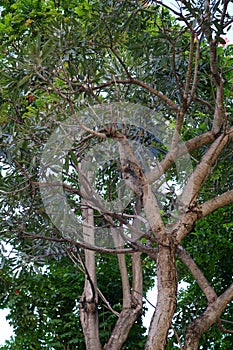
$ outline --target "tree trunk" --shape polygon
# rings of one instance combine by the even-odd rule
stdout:
[[[132,327],[134,323],[141,314],[142,308],[142,273],[140,253],[134,253],[132,259],[133,273],[133,277],[132,292],[128,291],[123,292],[123,305],[122,310],[116,323],[113,331],[108,342],[105,347],[106,350],[121,350],[124,343],[127,339],[129,332]],[[122,276],[124,276],[124,280],[122,280],[122,286],[128,285],[128,275],[127,277],[122,273],[123,269],[121,266],[123,265],[121,262],[120,266]],[[123,256],[124,260],[126,258]]]
[[[101,350],[101,345],[99,335],[98,305],[97,281],[96,272],[95,252],[90,250],[85,250],[85,262],[84,266],[85,272],[85,281],[84,290],[80,300],[80,319],[85,339],[86,349],[89,350]],[[83,231],[83,239],[87,244],[91,245],[95,245],[94,211],[87,204],[84,198],[82,201]],[[79,164],[80,188],[85,197],[91,194],[88,193],[89,186],[93,175],[89,170],[86,174],[82,172],[82,168],[83,164]]]
[[[80,302],[80,318],[82,326],[85,339],[86,349],[91,350],[101,350],[101,346],[99,338],[99,332],[98,311],[97,307],[98,299],[96,284],[95,271],[95,259],[94,252],[85,250],[85,263],[88,273],[86,276],[84,290]]]
[[[171,237],[167,236],[167,241],[158,244],[157,269],[158,294],[156,308],[153,316],[151,322],[150,326],[146,345],[145,350],[164,350],[166,346],[167,338],[168,333],[173,316],[176,308],[177,286],[176,266],[175,261],[175,247],[172,241]]]
[[[130,330],[137,319],[141,315],[142,309],[143,280],[142,274],[141,254],[137,252],[132,255],[132,289],[130,292],[130,286],[126,263],[125,260],[125,256],[121,255],[118,255],[118,259],[122,282],[123,297],[123,301],[122,310],[116,323],[108,342],[105,346],[105,350],[121,350],[124,343],[127,339]],[[117,232],[113,235],[116,246],[124,242]],[[136,209],[137,214],[139,214],[141,207],[141,200],[137,198]],[[136,218],[134,221],[134,227],[139,229],[140,222]]]
[[[89,250],[85,250],[85,281],[84,290],[80,302],[80,318],[84,334],[85,339],[86,349],[91,350],[101,350],[101,346],[99,338],[98,308],[97,310],[98,301],[96,273],[95,252]],[[94,244],[94,223],[93,210],[84,205],[82,210],[83,218],[83,232],[84,240],[90,244]]]

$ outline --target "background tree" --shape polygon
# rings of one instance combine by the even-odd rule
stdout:
[[[218,243],[216,243],[216,227],[209,224],[205,217],[219,217],[221,211],[227,213],[233,200],[231,159],[232,143],[232,47],[218,46],[224,43],[223,35],[232,22],[228,9],[230,1],[211,1],[199,2],[177,1],[177,10],[173,10],[174,19],[168,11],[169,7],[161,2],[121,1],[97,1],[61,2],[25,0],[5,3],[2,10],[1,30],[1,123],[2,127],[1,160],[4,171],[1,178],[1,229],[2,237],[17,249],[19,262],[25,257],[25,251],[33,250],[36,239],[36,254],[64,254],[64,247],[59,244],[79,247],[85,274],[84,290],[80,299],[80,317],[87,349],[121,349],[129,335],[130,330],[142,312],[143,278],[143,255],[156,263],[158,298],[145,346],[146,350],[178,346],[183,349],[197,349],[200,341],[204,344],[226,344],[230,340],[213,329],[210,341],[200,337],[216,323],[222,331],[220,319],[225,309],[224,318],[229,319],[233,288],[228,279],[222,277],[229,268],[224,262],[218,263],[221,256],[213,250],[213,242],[223,247],[223,253],[230,248],[226,237],[232,229],[228,214],[223,221],[214,220],[219,227]],[[83,133],[64,157],[63,186],[70,205],[74,208],[76,216],[83,222],[83,234],[90,238],[89,242],[81,242],[74,236],[63,236],[53,224],[44,209],[39,189],[40,181],[38,177],[41,153],[52,131],[73,114]],[[118,101],[138,103],[149,108],[145,118],[156,112],[175,131],[170,147],[161,148],[161,139],[153,136],[152,131],[126,124],[100,125],[98,120],[90,129],[88,120],[79,119],[81,110],[91,118],[99,108],[91,106]],[[98,260],[95,252],[117,255],[122,286],[122,302],[118,318],[107,339],[101,338],[101,319],[98,315]],[[99,146],[104,138],[119,145],[119,159],[113,163],[100,164],[95,183],[90,186],[94,174],[85,174],[80,165],[90,149]],[[99,198],[108,204],[108,198],[117,198],[117,185],[122,179],[126,188],[133,190],[131,203],[119,213],[113,210],[104,211]],[[174,162],[187,151],[192,155],[193,170],[181,185],[181,195],[177,194],[177,178]],[[117,249],[100,247],[94,243],[94,234],[99,227],[107,226],[111,232],[121,232]],[[153,154],[154,169],[145,169],[133,152],[142,146]],[[160,178],[168,188],[164,196],[153,191],[153,183]],[[177,297],[177,285],[182,279],[189,282],[188,290]],[[133,234],[140,231],[139,240],[130,240],[124,231],[125,227]],[[198,284],[203,294],[194,299],[194,282]],[[141,231],[141,214],[145,215],[147,231]],[[187,150],[178,143],[177,133],[183,136]],[[188,316],[183,306],[191,300]],[[214,285],[219,276],[222,285]],[[133,270],[129,276],[129,267]]]

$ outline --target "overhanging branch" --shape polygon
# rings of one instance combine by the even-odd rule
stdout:
[[[208,215],[214,211],[215,210],[226,205],[233,203],[233,190],[230,190],[202,204],[198,207],[201,217],[199,218],[202,218]]]

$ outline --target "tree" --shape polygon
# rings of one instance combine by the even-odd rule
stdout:
[[[232,21],[228,8],[230,1],[177,1],[177,9],[173,10],[160,1],[102,1],[57,2],[24,0],[4,5],[0,30],[2,34],[1,75],[2,163],[6,173],[1,179],[2,210],[1,208],[3,238],[22,251],[33,246],[36,239],[38,251],[57,252],[59,242],[78,248],[84,256],[85,283],[80,302],[80,318],[87,349],[122,349],[131,329],[142,312],[143,279],[142,256],[146,255],[155,262],[158,290],[157,302],[145,345],[146,350],[178,346],[184,350],[197,349],[203,334],[215,324],[220,326],[221,314],[228,311],[233,294],[233,287],[228,279],[223,279],[219,288],[213,288],[216,275],[223,276],[230,266],[220,263],[218,272],[210,268],[206,272],[203,265],[214,266],[219,258],[218,254],[211,254],[211,243],[217,239],[208,223],[209,235],[196,234],[198,227],[207,230],[207,219],[225,213],[233,202],[232,173],[228,160],[232,150],[232,46],[222,47],[226,43],[222,37]],[[101,343],[99,331],[97,265],[96,252],[117,255],[122,286],[122,304],[117,321],[108,339]],[[199,314],[192,318],[193,304],[188,315],[182,311],[177,315],[177,286],[179,281],[187,279],[191,283],[191,275],[205,296]],[[227,217],[221,224],[221,239],[216,247],[222,244],[224,253],[229,244],[223,240],[227,231],[233,229]],[[128,276],[128,254],[131,258],[132,278]],[[210,263],[203,248],[205,242],[211,257]],[[184,316],[185,336],[179,318]],[[194,295],[191,284],[188,301]],[[192,236],[198,236],[198,246]],[[171,337],[170,328],[176,337]],[[110,158],[106,155],[111,149]]]
[[[79,299],[82,293],[84,279],[84,275],[81,264],[77,257],[76,251],[71,251],[69,254],[74,263],[65,257],[59,257],[48,262],[42,267],[35,268],[32,263],[18,270],[16,277],[11,271],[13,263],[6,263],[1,274],[1,284],[3,287],[1,291],[1,303],[2,307],[7,307],[10,311],[8,318],[14,329],[14,338],[7,342],[1,349],[55,349],[85,349],[85,343],[80,322],[79,311]],[[100,322],[100,336],[102,343],[107,340],[117,318],[117,313],[120,309],[120,303],[122,299],[122,291],[120,287],[120,278],[118,269],[116,267],[116,256],[98,256],[98,286],[101,297],[98,307]],[[143,349],[145,342],[145,329],[140,318],[131,330],[130,335],[125,345],[129,349]],[[147,282],[147,289],[151,284],[149,277],[151,272],[150,268],[144,275]],[[113,315],[111,305],[116,311]],[[20,267],[15,262],[15,268]],[[100,292],[104,290],[104,295]]]

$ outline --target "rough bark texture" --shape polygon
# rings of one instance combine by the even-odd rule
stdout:
[[[209,305],[203,314],[192,322],[187,331],[185,341],[184,350],[197,350],[199,343],[201,337],[203,333],[213,325],[218,319],[226,306],[231,300],[233,297],[233,283],[227,290],[212,303],[209,304]]]
[[[116,323],[112,333],[108,342],[105,346],[105,350],[120,350],[127,338],[130,330],[137,319],[141,315],[142,309],[142,304],[143,282],[141,260],[140,253],[137,252],[132,255],[132,289],[130,292],[130,286],[125,259],[125,255],[118,255],[118,259],[121,276],[122,283],[123,297],[123,301],[122,310]],[[141,210],[141,199],[137,197],[137,201],[135,209],[137,214],[139,214]],[[117,235],[113,235],[115,238],[115,243],[118,247],[120,242],[123,243],[122,238]],[[136,217],[133,224],[136,229],[139,229],[140,223]]]
[[[130,330],[134,323],[141,314],[142,308],[142,270],[141,266],[140,253],[136,253],[132,255],[133,277],[132,290],[130,294],[130,289],[126,288],[129,286],[128,278],[125,274],[121,274],[122,278],[123,294],[123,307],[110,338],[108,342],[105,346],[105,350],[118,350],[122,349],[122,346],[126,340],[128,336]],[[120,269],[123,263],[119,263]]]
[[[168,331],[170,327],[171,322],[176,306],[177,285],[177,281],[175,259],[175,248],[171,238],[167,236],[167,241],[162,242],[158,245],[157,268],[157,273],[158,295],[156,307],[150,326],[146,345],[145,350],[164,350],[166,345]]]
[[[97,287],[96,276],[95,257],[95,253],[91,251],[85,250],[85,267],[86,269],[85,284],[82,296],[80,302],[80,317],[84,335],[85,337],[86,348],[89,350],[100,350],[101,346],[99,338],[99,326],[97,305],[98,301]],[[86,208],[83,210],[84,222],[84,226],[83,231],[84,235],[90,244],[94,239],[93,224],[93,210]]]
[[[98,312],[97,307],[98,301],[97,286],[96,273],[95,252],[89,250],[85,250],[85,281],[84,290],[80,302],[80,318],[85,338],[86,349],[91,350],[101,350],[101,346],[99,338],[99,331]],[[83,212],[83,235],[86,242],[90,244],[94,244],[95,237],[94,236],[94,223],[93,210],[89,208],[84,204],[82,212]]]

